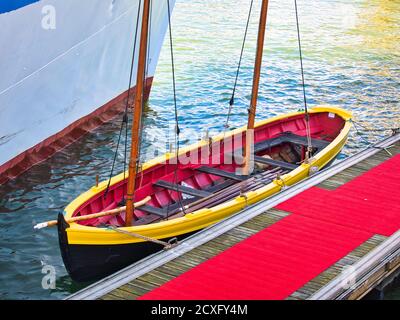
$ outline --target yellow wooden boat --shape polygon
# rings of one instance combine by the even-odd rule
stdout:
[[[75,217],[116,208],[123,195],[127,182],[123,173],[113,178],[106,198],[103,197],[109,181],[99,184],[80,196],[66,207],[64,215],[60,215],[58,224],[60,245],[65,265],[72,278],[79,281],[90,280],[104,276],[161,249],[160,244],[137,237],[139,235],[168,242],[172,238],[182,238],[217,222],[245,208],[278,192],[284,187],[298,182],[326,166],[338,155],[347,139],[351,125],[351,115],[342,109],[324,106],[311,109],[310,115],[313,155],[308,163],[299,164],[305,159],[301,157],[307,144],[305,129],[304,111],[287,114],[259,122],[255,125],[255,161],[266,164],[265,168],[245,177],[235,174],[235,169],[239,167],[233,160],[231,164],[222,163],[218,165],[191,164],[179,165],[178,179],[174,181],[175,163],[175,155],[169,154],[152,160],[144,164],[138,179],[142,180],[142,184],[136,191],[136,201],[151,197],[151,201],[135,210],[135,220],[131,227],[124,227],[124,212],[118,216],[109,216],[68,224],[65,221]],[[180,154],[184,155],[208,146],[209,141],[203,141],[197,144],[181,150]],[[289,147],[296,151],[296,157],[291,162],[287,162],[278,155]],[[242,136],[246,133],[246,126],[229,133],[229,135]],[[180,210],[181,204],[179,200],[184,193],[193,197],[180,200],[187,209],[185,213]],[[224,139],[224,135],[213,138],[213,144],[220,144]],[[218,199],[218,194],[228,189],[223,197]],[[243,193],[244,183],[247,191]],[[257,181],[256,177],[260,177],[262,181]],[[228,149],[224,154],[231,154]]]

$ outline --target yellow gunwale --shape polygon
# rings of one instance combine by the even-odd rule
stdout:
[[[339,153],[346,142],[351,126],[352,114],[341,108],[330,106],[319,106],[310,109],[309,113],[320,113],[329,112],[341,117],[345,121],[345,125],[338,136],[323,150],[315,156],[309,164],[304,164],[281,177],[282,181],[275,181],[254,191],[247,192],[244,197],[237,197],[222,204],[209,208],[205,208],[188,214],[183,217],[141,226],[125,227],[119,229],[158,239],[163,239],[173,237],[202,229],[219,221],[231,215],[248,206],[279,192],[284,185],[289,186],[309,176],[309,168],[317,166],[320,170]],[[73,222],[66,230],[69,244],[82,245],[111,245],[137,243],[144,241],[112,230],[102,228],[83,226]],[[99,193],[105,190],[108,181],[104,181],[97,186],[93,187],[73,200],[64,210],[64,214],[67,219],[84,203]],[[143,164],[142,170],[146,170],[166,161],[176,155],[168,153],[162,156],[155,158]],[[280,120],[303,114],[305,112],[293,112],[257,122],[255,128]],[[181,149],[180,155],[208,144],[208,141],[202,141]],[[112,178],[111,185],[115,185],[123,180],[124,174],[122,173]],[[226,133],[225,137],[240,133],[246,130],[245,126]],[[213,138],[213,142],[219,141],[225,138],[223,133]]]

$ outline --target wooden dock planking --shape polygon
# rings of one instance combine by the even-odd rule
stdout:
[[[182,255],[161,265],[129,282],[99,297],[103,300],[128,300],[136,299],[215,256],[277,222],[291,213],[273,208],[268,210],[233,228],[207,242],[188,251]],[[341,274],[346,267],[354,265],[369,253],[385,243],[386,237],[376,234],[362,244],[319,275],[291,294],[287,299],[292,300],[301,300],[308,299],[321,289],[328,285]],[[323,189],[333,190],[363,174],[367,171],[392,157],[386,150],[381,150],[315,185]],[[400,153],[400,142],[398,138],[396,143],[388,149],[394,155]],[[359,295],[355,292],[347,298],[359,298],[368,290],[363,290]],[[389,261],[394,268],[398,267],[400,258]]]

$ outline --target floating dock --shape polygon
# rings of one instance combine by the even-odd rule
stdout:
[[[377,293],[379,298],[383,297],[384,288],[398,276],[400,268],[400,204],[398,200],[400,192],[400,134],[397,133],[353,156],[328,168],[264,201],[249,207],[235,215],[195,234],[181,242],[171,250],[161,251],[118,272],[68,297],[73,300],[93,299],[114,300],[156,299],[164,300],[221,299],[283,299],[306,300],[361,299],[368,294]]]

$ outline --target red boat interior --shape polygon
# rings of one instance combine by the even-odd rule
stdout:
[[[307,146],[305,115],[298,115],[261,126],[254,130],[254,171],[249,177],[238,174],[243,162],[241,155],[245,139],[245,132],[227,142],[215,142],[210,146],[198,149],[179,158],[178,165],[174,162],[161,163],[138,174],[136,184],[135,201],[139,201],[151,195],[151,199],[145,206],[135,209],[134,216],[135,220],[133,225],[142,225],[176,217],[206,207],[212,207],[237,196],[242,192],[257,189],[270,182],[279,174],[284,174],[296,168],[304,159]],[[310,113],[310,125],[313,149],[314,155],[324,149],[339,134],[345,123],[343,119],[334,113]],[[126,180],[110,187],[106,197],[100,193],[85,203],[74,212],[73,217],[81,216],[113,209],[124,205],[124,197],[126,193]],[[109,216],[78,222],[82,225],[98,227],[103,227],[110,225],[118,227],[124,225],[124,212],[117,216]],[[182,212],[182,206],[187,209]]]

